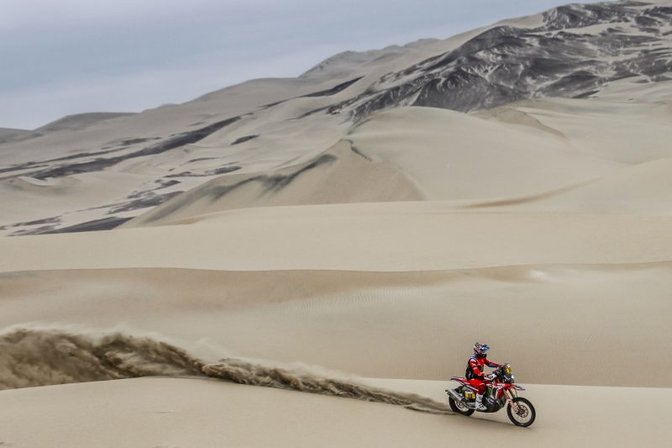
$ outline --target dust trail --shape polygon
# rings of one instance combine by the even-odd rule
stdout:
[[[300,373],[280,368],[263,366],[235,359],[226,359],[214,364],[208,364],[203,367],[203,371],[207,376],[243,384],[294,390],[311,393],[349,398],[373,402],[378,402],[401,406],[415,410],[439,414],[452,413],[447,406],[427,398],[412,394],[398,393],[355,383],[350,381],[325,377],[309,373]]]
[[[0,390],[14,388],[151,376],[202,376],[243,384],[284,389],[391,404],[425,412],[441,414],[451,413],[448,407],[443,404],[417,395],[393,392],[360,384],[349,380],[332,378],[317,374],[264,365],[239,359],[227,358],[215,363],[206,363],[183,349],[166,342],[149,337],[141,337],[120,333],[102,334],[75,332],[53,329],[19,328],[0,334]]]
[[[115,333],[106,335],[81,334],[58,330],[18,329],[0,335],[0,389],[26,387],[103,380],[162,375],[172,376],[189,375],[202,375],[203,363],[183,350],[170,344],[148,338]]]

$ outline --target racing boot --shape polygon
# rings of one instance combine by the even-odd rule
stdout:
[[[474,405],[474,409],[478,411],[486,411],[487,409],[487,407],[482,403],[483,397],[483,395],[481,394],[477,394],[476,396],[476,400]]]

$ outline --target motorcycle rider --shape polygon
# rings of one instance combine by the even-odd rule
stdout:
[[[501,367],[500,365],[487,359],[487,353],[490,348],[487,344],[483,344],[476,342],[473,347],[474,354],[469,357],[465,376],[469,381],[470,385],[477,389],[475,406],[475,410],[482,411],[488,410],[482,402],[486,387],[486,381],[492,381],[491,375],[485,375],[484,368],[486,366],[493,368]]]

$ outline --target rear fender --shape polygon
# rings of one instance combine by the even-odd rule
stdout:
[[[464,387],[469,389],[473,391],[477,391],[478,389],[474,387],[469,384],[467,379],[463,377],[451,377],[451,380],[455,381],[459,383]]]

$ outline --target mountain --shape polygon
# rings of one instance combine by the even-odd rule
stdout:
[[[520,28],[509,25],[496,26],[480,34],[454,50],[420,62],[403,70],[385,75],[362,95],[330,108],[331,113],[346,108],[357,118],[385,108],[404,106],[421,106],[445,108],[464,112],[493,107],[524,99],[543,97],[558,97],[581,98],[597,94],[601,88],[614,81],[635,77],[638,82],[656,82],[672,80],[672,49],[670,45],[672,7],[655,6],[639,2],[620,2],[589,5],[573,5],[557,8],[542,14],[543,25],[532,28]]]
[[[14,133],[0,144],[0,194],[6,203],[17,204],[2,216],[1,231],[12,235],[112,228],[163,204],[172,210],[208,183],[250,185],[253,178],[285,176],[286,172],[302,173],[288,179],[296,180],[333,155],[331,148],[344,143],[415,186],[415,198],[488,201],[499,200],[498,195],[523,196],[570,187],[622,168],[624,164],[672,156],[660,139],[635,154],[617,154],[613,151],[597,156],[594,148],[610,142],[609,116],[646,124],[628,133],[631,145],[665,129],[666,124],[653,109],[630,107],[629,102],[656,107],[668,97],[672,68],[672,7],[667,3],[623,2],[562,6],[532,17],[510,20],[444,40],[430,39],[368,52],[347,52],[331,57],[295,79],[258,79],[210,93],[184,104],[164,106],[137,114],[83,114],[64,118],[28,134]],[[452,174],[447,184],[435,160],[472,170],[457,161],[466,147],[472,155],[489,147],[489,156],[507,175],[494,168],[488,175],[497,180],[489,189],[468,187],[464,172]],[[261,195],[242,194],[239,187],[199,208],[200,212],[281,203],[287,183]],[[385,133],[386,110],[398,110],[391,133],[401,130],[405,119],[424,130],[391,143],[408,142],[392,155],[369,136],[372,129]],[[562,109],[571,110],[577,123],[593,123],[597,132],[589,144],[561,122]],[[324,196],[338,202],[406,199],[407,195],[362,196],[355,187],[350,194]],[[494,149],[499,136],[489,140],[488,136],[505,135],[518,142],[508,154]],[[422,141],[435,149],[414,160],[412,146]],[[514,159],[533,167],[534,176],[519,177]],[[300,195],[289,203],[319,203],[321,195]],[[452,139],[461,145],[438,150],[437,143]],[[537,129],[530,139],[521,126]],[[558,157],[555,169],[543,164]],[[583,147],[568,157],[568,147]],[[441,110],[453,110],[463,115],[442,114]],[[140,225],[144,217],[127,224]],[[599,113],[591,112],[599,104]]]

